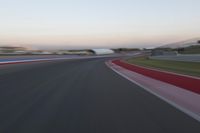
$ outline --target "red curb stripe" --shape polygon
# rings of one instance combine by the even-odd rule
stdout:
[[[171,73],[163,72],[150,69],[141,67],[131,64],[129,64],[119,60],[115,60],[111,62],[113,63],[127,69],[138,73],[155,79],[158,80],[174,85],[190,91],[200,94],[200,79],[198,79],[190,77],[179,75],[178,75]]]

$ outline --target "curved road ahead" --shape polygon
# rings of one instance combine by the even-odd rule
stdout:
[[[100,59],[64,60],[51,62],[10,65],[0,66],[0,133],[200,133],[200,123],[186,115],[160,99],[147,92],[140,87],[125,79],[114,72],[105,65],[104,62],[106,58]]]

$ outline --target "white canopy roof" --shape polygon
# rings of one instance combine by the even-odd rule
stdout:
[[[98,55],[107,54],[113,54],[115,52],[113,50],[109,49],[92,49],[93,52],[96,52],[94,53]]]

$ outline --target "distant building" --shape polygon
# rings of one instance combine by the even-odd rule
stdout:
[[[52,52],[40,50],[32,50],[28,53],[36,55],[49,55],[54,53]]]
[[[19,47],[7,46],[1,46],[0,49],[0,53],[3,54],[23,54],[27,53],[27,49],[23,47]]]
[[[158,49],[160,50],[154,49],[156,50],[152,50],[151,56],[171,56],[169,55],[173,56],[178,54],[177,51],[168,51],[162,50]]]
[[[110,54],[114,54],[114,51],[110,49],[91,49],[91,53],[92,52],[97,55],[103,55]]]
[[[62,50],[55,52],[60,55],[91,55],[92,53],[88,50]]]
[[[115,49],[111,49],[116,53],[129,53],[138,51],[142,51],[140,49],[136,48],[113,48]]]
[[[113,50],[109,49],[89,49],[85,50],[61,50],[56,52],[57,54],[64,55],[62,54],[71,55],[101,55],[112,54],[115,52]]]

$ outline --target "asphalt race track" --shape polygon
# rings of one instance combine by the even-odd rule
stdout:
[[[163,101],[122,77],[107,67],[104,62],[109,59],[103,58],[99,59],[64,60],[57,61],[32,63],[24,64],[4,65],[0,66],[0,133],[200,133],[200,123]]]

